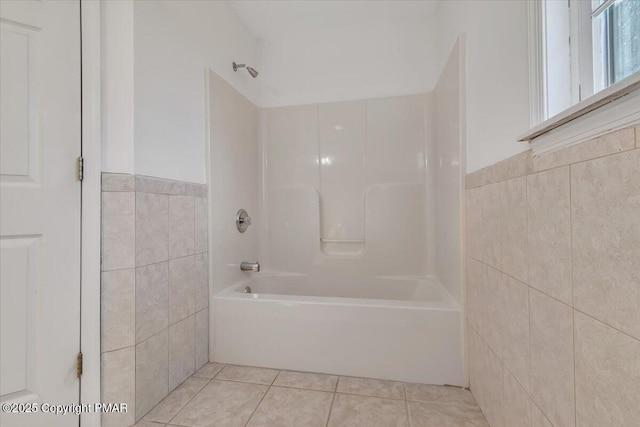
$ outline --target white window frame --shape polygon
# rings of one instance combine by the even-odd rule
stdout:
[[[572,106],[559,114],[544,120],[545,109],[544,36],[543,0],[528,1],[529,27],[530,94],[530,113],[531,129],[519,137],[519,141],[529,142],[535,156],[557,150],[592,139],[609,132],[631,126],[640,124],[640,72],[634,74],[593,95],[594,86],[593,73],[593,54],[591,42],[591,1],[568,0],[567,4],[570,8],[571,24],[571,86]]]

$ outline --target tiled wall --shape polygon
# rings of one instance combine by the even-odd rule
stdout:
[[[104,173],[102,177],[102,299],[101,303],[102,333],[102,402],[127,402],[130,410],[124,414],[103,414],[102,426],[131,426],[208,360],[208,254],[206,185],[202,185],[134,175]]]
[[[536,158],[527,152],[467,176],[467,307],[470,380],[471,390],[492,427],[511,426],[637,426],[640,417],[640,126],[615,132],[582,144]]]

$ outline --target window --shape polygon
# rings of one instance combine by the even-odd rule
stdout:
[[[545,0],[541,2],[543,29],[543,74],[544,78],[543,119],[551,117],[579,102],[640,70],[640,0]]]
[[[594,88],[596,92],[605,88],[623,79],[640,70],[640,0],[634,0],[598,0],[592,0],[592,28],[594,71]]]
[[[531,129],[519,139],[531,142],[536,154],[535,141],[545,140],[544,145],[548,147],[566,146],[563,142],[578,143],[580,138],[594,137],[600,134],[640,122],[640,39],[640,0],[534,0],[529,2],[530,27],[531,89]],[[590,125],[581,124],[580,136],[573,135],[565,129],[588,119]],[[562,142],[547,133],[565,135]],[[606,114],[596,113],[609,110]],[[561,132],[555,130],[562,126]]]

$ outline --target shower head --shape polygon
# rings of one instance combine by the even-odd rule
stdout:
[[[254,78],[256,78],[257,77],[259,73],[254,68],[250,67],[245,64],[238,64],[234,62],[233,63],[233,70],[237,72],[238,69],[241,68],[246,68],[250,75]]]
[[[247,70],[249,73],[253,78],[257,78],[257,77],[259,73],[255,69],[251,67],[247,67]]]

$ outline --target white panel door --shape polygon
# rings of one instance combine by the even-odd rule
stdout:
[[[76,356],[80,347],[80,184],[75,175],[75,160],[81,153],[80,9],[79,1],[0,0],[0,343],[0,399],[2,403],[75,404],[79,403],[79,380],[76,375]],[[78,415],[54,415],[42,413],[38,405],[39,412],[26,414],[0,413],[1,427],[62,426],[78,426]]]

